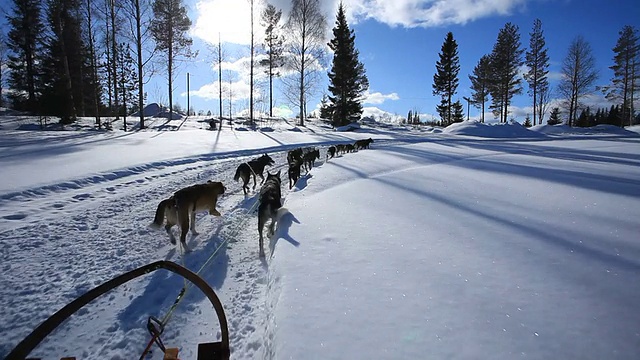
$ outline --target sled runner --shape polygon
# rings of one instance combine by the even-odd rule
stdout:
[[[89,291],[65,306],[50,317],[41,324],[18,344],[8,355],[4,360],[38,359],[27,357],[34,348],[56,328],[72,315],[93,300],[111,290],[131,280],[159,269],[165,269],[173,272],[188,280],[200,289],[206,296],[214,307],[221,329],[221,341],[198,344],[197,360],[212,359],[216,360],[229,359],[230,355],[228,327],[226,317],[221,302],[211,287],[201,278],[191,271],[175,263],[167,261],[158,261],[125,273]],[[165,348],[160,339],[163,330],[163,324],[157,319],[150,316],[147,325],[152,338],[141,357],[142,359],[153,343],[157,344],[165,354],[163,359],[170,360],[178,359],[178,348]],[[62,359],[76,359],[73,357],[62,357]]]

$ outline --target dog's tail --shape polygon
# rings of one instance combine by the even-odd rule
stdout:
[[[235,174],[234,177],[234,181],[238,181],[240,178],[241,172],[241,168],[243,164],[241,164],[237,169]]]
[[[165,208],[169,206],[173,206],[174,200],[173,198],[169,198],[161,201],[158,206],[153,222],[149,225],[151,228],[158,229],[161,227],[164,221],[165,212]]]

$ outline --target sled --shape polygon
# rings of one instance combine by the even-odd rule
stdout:
[[[201,277],[189,270],[175,263],[167,261],[158,261],[125,273],[89,291],[65,306],[42,323],[19,343],[8,355],[4,360],[21,360],[26,359],[35,360],[39,358],[29,358],[28,355],[56,328],[72,315],[96,298],[117,287],[138,277],[160,269],[165,269],[173,272],[188,280],[200,289],[206,296],[214,307],[221,330],[221,341],[198,344],[197,360],[211,359],[216,360],[229,359],[230,355],[228,327],[226,317],[221,302],[211,287]],[[160,321],[150,316],[147,326],[155,341],[163,350],[165,359],[178,359],[178,352],[176,348],[165,348],[159,338],[161,331],[157,327]],[[63,357],[60,359],[76,359],[73,357]]]

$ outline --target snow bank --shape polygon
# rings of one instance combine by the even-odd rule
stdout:
[[[533,132],[516,122],[495,124],[481,123],[475,120],[469,120],[459,123],[455,123],[445,128],[442,132],[446,134],[461,135],[473,136],[489,138],[535,138],[544,137],[544,134],[537,132]]]

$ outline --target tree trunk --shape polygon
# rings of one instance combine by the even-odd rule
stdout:
[[[140,129],[145,129],[143,108],[144,106],[143,73],[142,46],[141,16],[140,4],[139,0],[135,0],[135,4],[136,34],[137,63],[138,79],[138,101],[139,115]]]
[[[112,57],[113,59],[112,64],[114,83],[114,103],[116,114],[116,120],[119,119],[119,104],[117,86],[117,50],[116,32],[115,23],[115,0],[110,0],[110,12],[112,43],[111,42],[112,50]]]
[[[93,90],[94,94],[94,101],[96,124],[99,130],[102,127],[101,122],[99,104],[100,106],[99,92],[99,88],[97,70],[97,66],[95,48],[92,26],[91,5],[91,0],[87,0],[87,9],[88,31],[89,48],[90,56],[90,62],[92,70],[92,76],[94,88]]]

